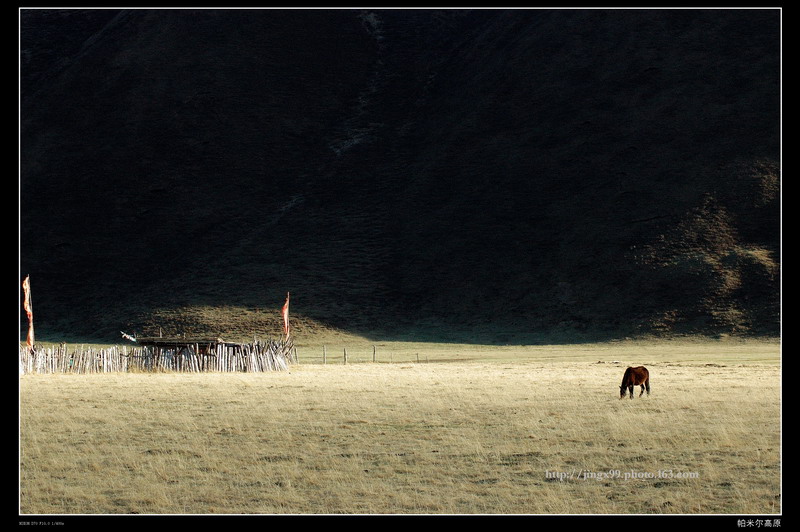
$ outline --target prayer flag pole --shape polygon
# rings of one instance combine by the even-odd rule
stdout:
[[[282,312],[284,325],[284,330],[285,338],[288,339],[289,335],[289,305],[290,295],[287,291],[287,297],[285,302],[282,308]]]
[[[30,284],[30,277],[28,274],[22,284],[24,294],[23,307],[26,312],[28,321],[27,346],[32,349],[34,345],[34,336],[33,319]]]

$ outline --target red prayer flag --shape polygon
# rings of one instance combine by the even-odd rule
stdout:
[[[27,275],[22,284],[24,295],[23,307],[26,312],[28,321],[27,346],[32,348],[34,343],[34,335],[33,322],[32,307],[30,293],[30,279]]]
[[[282,308],[282,312],[284,324],[284,332],[287,339],[289,335],[289,313],[288,315],[289,309],[289,292],[287,292],[287,297],[285,302]]]

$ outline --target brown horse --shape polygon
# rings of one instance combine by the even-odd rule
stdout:
[[[620,399],[624,398],[627,390],[630,395],[630,399],[633,399],[634,386],[641,385],[641,390],[639,397],[643,395],[646,389],[648,395],[650,394],[649,373],[646,367],[642,366],[637,367],[628,367],[624,374],[620,388]]]

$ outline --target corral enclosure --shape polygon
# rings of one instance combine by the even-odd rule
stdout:
[[[321,346],[304,346],[289,371],[258,373],[136,373],[23,375],[21,379],[21,512],[26,513],[275,514],[378,513],[401,514],[780,514],[782,509],[780,346],[775,342],[603,343],[598,345],[481,347],[477,346],[383,345],[384,363],[369,362],[369,345],[349,351],[365,353],[361,363],[303,362],[304,351],[316,353]],[[644,364],[651,370],[652,396],[620,401],[618,388],[625,366]]]
[[[139,338],[135,346],[113,346],[102,348],[75,346],[69,347],[65,344],[49,347],[19,347],[20,373],[98,373],[140,371],[225,372],[235,371],[248,372],[277,371],[286,370],[292,361],[292,342],[288,339],[278,341],[272,340],[247,344],[226,342],[219,338]]]

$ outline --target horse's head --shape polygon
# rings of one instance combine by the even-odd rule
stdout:
[[[620,386],[620,399],[623,399],[626,395],[627,387],[625,386]]]

